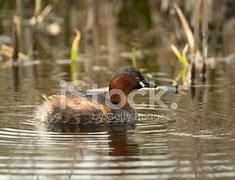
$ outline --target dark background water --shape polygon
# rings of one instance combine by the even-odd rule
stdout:
[[[234,120],[235,110],[235,83],[233,33],[233,12],[229,5],[230,1],[214,1],[213,12],[213,19],[210,23],[209,56],[215,58],[215,63],[208,63],[206,83],[202,83],[199,76],[200,68],[197,69],[197,77],[196,86],[183,86],[178,94],[170,92],[163,95],[162,99],[169,108],[173,102],[177,104],[177,109],[164,110],[157,104],[148,107],[138,104],[136,108],[140,115],[150,115],[156,119],[141,119],[136,125],[112,125],[75,127],[51,127],[37,121],[34,115],[35,110],[42,101],[41,94],[51,95],[59,92],[61,80],[71,81],[75,79],[86,81],[86,88],[91,88],[91,84],[97,83],[99,87],[106,87],[113,72],[124,65],[131,65],[132,47],[137,49],[137,65],[146,77],[153,80],[160,86],[171,84],[164,80],[174,79],[181,66],[170,48],[170,44],[176,44],[180,47],[184,45],[186,40],[182,31],[177,38],[174,23],[175,16],[170,14],[170,9],[165,11],[154,11],[160,8],[161,1],[103,1],[99,3],[92,1],[42,1],[42,8],[51,3],[53,8],[45,20],[37,29],[36,38],[34,39],[29,19],[33,16],[34,1],[22,1],[23,8],[20,50],[26,54],[32,53],[32,43],[36,41],[35,56],[31,56],[31,60],[23,62],[15,72],[8,64],[9,59],[1,56],[0,83],[0,179],[61,179],[94,178],[110,179],[115,178],[194,179],[235,179],[235,124]],[[15,1],[0,1],[1,7],[1,23],[0,30],[1,44],[11,44],[12,17],[16,11]],[[78,61],[78,72],[74,75],[71,71],[69,57],[71,43],[74,36],[72,30],[76,27],[80,29],[82,36]],[[190,18],[190,13],[193,6],[193,2],[181,4],[183,10]],[[90,7],[93,7],[96,21],[90,25],[87,21]],[[148,103],[148,95],[137,97],[135,101]],[[53,22],[60,31],[59,35],[52,35],[55,27],[51,26]],[[219,6],[224,8],[218,16]],[[218,23],[218,19],[227,19],[222,23]]]

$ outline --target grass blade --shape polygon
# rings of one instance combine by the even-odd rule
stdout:
[[[190,27],[184,15],[181,10],[177,4],[174,4],[175,9],[179,17],[181,22],[184,29],[184,31],[186,35],[188,42],[191,52],[194,52],[195,50],[195,42],[193,34],[191,29],[190,28]]]

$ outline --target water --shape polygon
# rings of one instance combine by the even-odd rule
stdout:
[[[235,127],[234,118],[235,112],[235,92],[234,66],[222,64],[226,70],[217,69],[217,76],[210,77],[214,70],[208,72],[208,83],[203,85],[199,81],[194,90],[183,90],[178,94],[169,92],[163,96],[163,101],[169,106],[173,103],[177,103],[177,109],[162,110],[158,104],[148,107],[138,104],[136,108],[142,117],[141,121],[134,125],[115,125],[75,127],[51,127],[36,121],[34,117],[35,108],[41,102],[40,93],[52,94],[59,91],[59,79],[70,79],[66,68],[69,65],[54,65],[46,63],[37,64],[38,76],[32,76],[34,66],[22,66],[19,73],[20,79],[17,88],[13,82],[13,74],[11,68],[3,69],[0,73],[0,81],[4,82],[0,88],[0,160],[0,178],[5,179],[42,179],[51,178],[55,179],[97,178],[107,179],[114,178],[143,178],[176,179],[180,178],[191,179],[197,178],[206,179],[235,179],[235,145]],[[112,73],[102,68],[95,74],[100,74],[98,85],[102,86],[108,83],[106,75]],[[136,98],[137,103],[148,102],[147,96]],[[89,73],[80,71],[81,79],[89,79]],[[159,73],[152,78],[169,77],[163,73]],[[151,114],[152,119],[143,118],[146,114]],[[58,72],[55,70],[65,67]]]
[[[229,1],[219,2],[213,1],[214,14],[211,13],[211,23],[208,49],[210,57],[222,56],[219,62],[207,64],[207,80],[205,84],[201,82],[198,68],[196,86],[190,87],[181,87],[178,94],[168,92],[160,99],[167,105],[168,109],[164,109],[158,104],[145,107],[142,103],[149,104],[148,95],[136,97],[136,108],[140,117],[140,121],[133,125],[118,124],[114,125],[86,126],[70,127],[50,126],[35,120],[35,110],[42,101],[42,94],[51,95],[59,92],[61,80],[70,81],[74,78],[86,82],[85,89],[89,89],[94,82],[100,87],[107,87],[113,72],[122,66],[131,64],[132,48],[136,47],[136,54],[137,64],[145,76],[163,86],[169,86],[169,79],[174,79],[179,71],[180,64],[170,49],[172,43],[182,48],[186,40],[179,21],[168,3],[160,5],[154,1],[70,1],[42,1],[42,10],[50,2],[53,8],[35,31],[30,24],[34,9],[34,2],[22,2],[16,7],[13,1],[3,1],[0,10],[0,43],[11,45],[12,18],[16,11],[22,16],[22,26],[20,34],[20,51],[28,55],[35,45],[36,59],[23,63],[18,69],[10,67],[9,59],[0,58],[0,179],[89,179],[132,179],[136,178],[163,179],[235,179],[235,80],[234,41],[233,12]],[[75,28],[79,28],[82,34],[80,47],[78,71],[72,74],[68,58]],[[182,10],[187,12],[187,16],[192,16],[194,4],[188,2]],[[226,60],[222,60],[226,56],[230,56]],[[216,11],[222,7],[222,11]]]

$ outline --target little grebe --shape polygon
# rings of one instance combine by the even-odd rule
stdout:
[[[127,98],[128,94],[135,90],[145,87],[149,88],[157,86],[155,84],[145,79],[141,73],[137,69],[133,67],[124,67],[114,74],[109,84],[109,91],[108,98],[101,95],[98,95],[95,99],[92,94],[76,95],[53,95],[47,98],[45,102],[41,105],[37,112],[37,116],[40,120],[55,124],[75,124],[98,123],[125,122],[135,122],[137,119],[137,114],[134,108],[129,105]]]

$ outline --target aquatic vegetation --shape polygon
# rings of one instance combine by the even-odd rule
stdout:
[[[20,46],[19,43],[20,27],[20,20],[18,16],[15,16],[13,20],[13,52],[12,57],[13,61],[13,65],[16,65],[17,60],[18,62],[18,58],[19,46]]]
[[[71,65],[71,76],[72,80],[76,80],[77,78],[78,70],[78,66],[77,62],[79,53],[79,47],[80,43],[81,35],[80,31],[77,28],[75,31],[76,36],[75,34],[75,36],[72,43],[70,55]]]
[[[71,48],[70,58],[72,62],[73,63],[77,62],[79,51],[79,47],[81,36],[81,35],[80,31],[76,29],[75,32],[75,38],[73,40]]]
[[[203,59],[203,63],[201,72],[202,76],[202,81],[205,82],[206,78],[206,61],[208,54],[208,14],[209,4],[208,0],[203,1],[199,0],[197,1],[196,2],[195,11],[194,32],[194,36],[188,22],[181,10],[177,4],[174,5],[175,9],[183,27],[185,34],[187,38],[188,42],[191,52],[191,83],[193,84],[195,83],[196,73],[196,64],[201,57],[199,49],[199,43],[200,43],[199,39],[199,35],[200,15],[200,11],[202,8],[202,45]],[[180,61],[183,63],[182,61],[183,59],[179,56],[177,50],[176,52],[176,48],[172,48],[172,49]],[[203,8],[200,7],[203,6]]]
[[[204,0],[203,3],[203,15],[202,32],[203,40],[202,44],[203,54],[203,66],[201,71],[202,77],[202,81],[205,82],[206,80],[206,62],[205,62],[208,56],[208,12],[209,2],[208,0]]]
[[[9,45],[1,44],[0,45],[0,54],[8,58],[12,58],[13,54],[13,47],[7,46]],[[22,52],[18,52],[18,54],[19,60],[25,61],[30,59],[29,58],[29,57],[23,53]]]
[[[185,34],[187,38],[190,49],[192,53],[195,51],[195,42],[193,34],[191,29],[184,15],[181,10],[177,4],[174,4],[175,9],[179,17],[183,27]]]
[[[15,15],[22,18],[22,32],[20,40],[24,43],[13,49],[20,50],[26,54],[32,53],[33,57],[22,57],[25,59],[35,59],[34,55],[40,56],[38,52],[42,51],[42,57],[45,53],[54,59],[65,60],[70,52],[71,62],[75,62],[78,57],[78,51],[70,49],[71,35],[71,31],[76,27],[80,27],[82,32],[88,31],[84,38],[91,38],[91,44],[89,48],[99,53],[102,51],[107,53],[106,47],[109,47],[109,58],[114,60],[113,64],[119,64],[118,59],[122,58],[124,53],[119,52],[132,50],[128,52],[128,59],[130,59],[133,66],[141,66],[142,63],[152,63],[146,58],[139,58],[139,51],[140,53],[149,56],[152,52],[159,53],[151,48],[156,47],[161,43],[166,47],[173,43],[176,47],[171,48],[183,66],[188,64],[191,74],[192,81],[194,81],[195,74],[198,67],[202,68],[202,75],[206,73],[206,62],[208,51],[208,23],[215,20],[210,18],[213,10],[212,5],[218,6],[218,2],[213,2],[209,0],[184,1],[164,1],[150,0],[146,2],[138,2],[135,9],[136,1],[107,2],[103,3],[96,1],[63,2],[35,0],[26,5],[25,1],[5,2],[1,9],[7,8],[16,9]],[[187,42],[189,50],[188,56],[184,58],[182,52],[180,57],[176,49],[183,45]],[[158,33],[163,31],[167,28],[183,26],[178,28],[179,36],[175,32],[170,30],[170,34]],[[122,28],[127,28],[129,34],[127,38],[117,31]],[[9,55],[9,51],[7,51],[8,57],[19,55],[16,51]],[[24,9],[30,7],[30,11],[25,13]],[[186,42],[182,42],[184,35],[187,39]],[[86,51],[87,41],[83,44]],[[138,34],[144,31],[143,37]],[[160,59],[159,64],[165,61]],[[144,50],[146,44],[150,45]],[[202,54],[198,59],[197,54]],[[59,53],[53,53],[60,49]],[[129,27],[134,23],[133,28]],[[61,57],[60,53],[66,56]],[[222,4],[227,6],[226,2]],[[133,17],[133,11],[136,16]],[[89,33],[92,28],[92,34]],[[131,37],[131,43],[128,42]],[[136,43],[134,46],[132,41]],[[118,43],[122,44],[121,47]]]
[[[180,20],[184,30],[185,34],[187,38],[191,53],[191,56],[194,56],[195,53],[195,40],[191,29],[184,15],[181,10],[177,4],[174,4],[174,7]],[[186,52],[187,48],[185,46],[184,50],[186,51],[184,55],[183,53],[182,56],[177,49],[173,46],[174,47],[171,47],[173,51],[184,66],[187,64],[186,55],[185,57],[187,50]],[[195,79],[196,72],[195,69],[195,58],[193,57],[191,60],[191,82],[194,83]],[[184,77],[184,79],[188,79],[184,76],[186,76],[186,71],[183,67],[183,69],[179,71],[179,73],[176,77],[176,79],[180,79],[180,77]],[[188,83],[183,83],[186,84]],[[185,82],[184,80],[183,82]],[[184,54],[184,51],[183,52]]]
[[[177,86],[180,80],[182,80],[184,86],[188,86],[190,83],[190,79],[188,75],[189,65],[188,61],[186,56],[188,51],[188,45],[186,44],[182,52],[182,53],[173,45],[171,45],[171,48],[174,53],[179,61],[180,61],[182,65],[172,84],[173,86]]]
[[[132,66],[137,67],[136,56],[136,48],[134,47],[132,47],[132,54],[131,58],[132,62]]]
[[[189,65],[188,61],[186,57],[186,55],[188,51],[188,44],[186,44],[181,54],[178,49],[173,45],[171,45],[171,48],[172,50],[175,54],[178,59],[182,64],[184,66],[188,66]]]

